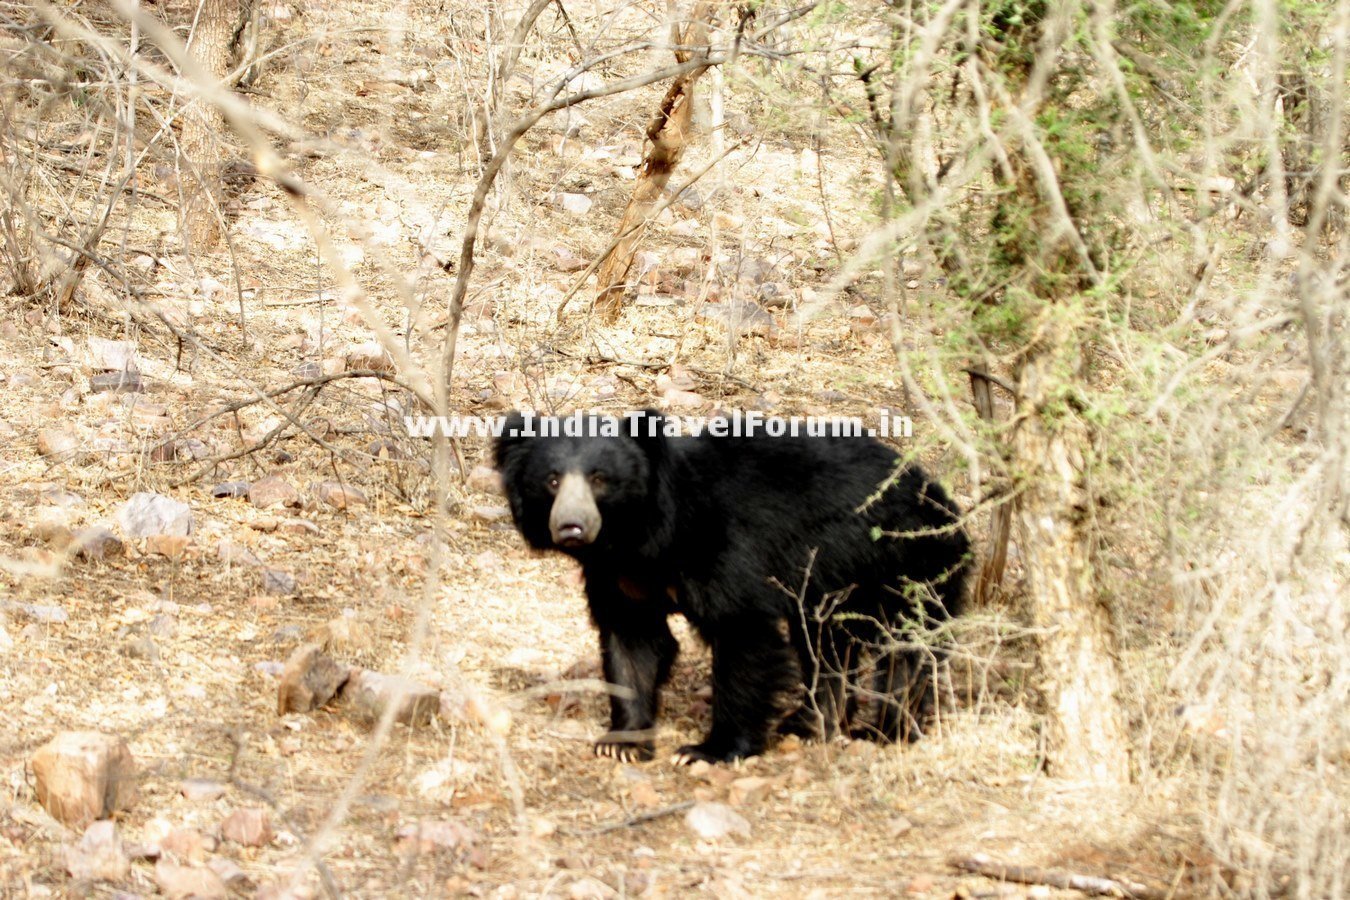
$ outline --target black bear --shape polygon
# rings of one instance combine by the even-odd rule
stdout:
[[[626,760],[651,759],[659,694],[679,649],[666,620],[676,612],[685,616],[712,651],[712,727],[703,742],[677,750],[676,762],[730,761],[762,752],[774,729],[829,738],[842,730],[886,741],[917,738],[934,700],[932,661],[941,656],[941,642],[915,638],[960,611],[970,549],[957,508],[940,486],[872,437],[725,435],[727,420],[696,435],[671,436],[673,420],[651,410],[626,416],[556,419],[510,414],[495,444],[495,455],[516,526],[530,545],[571,555],[582,564],[591,617],[599,632],[605,678],[611,685],[611,729],[596,745],[597,754]]]

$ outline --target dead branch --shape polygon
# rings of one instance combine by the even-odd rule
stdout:
[[[679,803],[616,820],[587,829],[560,828],[559,830],[572,836],[585,837],[600,835],[646,823],[680,813],[694,806],[695,801],[686,801]]]
[[[1093,876],[1040,867],[1000,863],[982,853],[970,857],[953,859],[949,864],[955,868],[999,881],[1046,886],[1079,891],[1089,895],[1134,898],[1138,900],[1163,900],[1169,895],[1165,890],[1121,879]]]
[[[614,322],[621,311],[628,273],[631,267],[643,226],[653,218],[655,206],[686,148],[692,123],[693,87],[709,66],[695,67],[673,81],[647,128],[646,135],[650,145],[629,202],[621,219],[614,244],[603,260],[598,275],[595,309],[606,322]],[[700,0],[682,34],[676,34],[674,54],[679,63],[707,60],[712,3]]]

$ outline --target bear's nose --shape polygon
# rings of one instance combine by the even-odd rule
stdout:
[[[579,546],[585,543],[585,527],[578,522],[565,522],[554,528],[554,539],[559,545],[572,547]]]
[[[582,475],[574,472],[563,475],[559,485],[549,519],[550,533],[555,544],[562,548],[577,548],[594,543],[601,528],[601,516],[588,482]]]

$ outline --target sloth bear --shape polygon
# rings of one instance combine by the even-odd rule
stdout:
[[[774,730],[829,739],[840,732],[887,741],[915,739],[933,710],[935,673],[943,642],[924,638],[961,608],[970,548],[956,506],[940,486],[872,437],[719,436],[712,433],[672,436],[671,421],[649,409],[620,418],[591,416],[589,429],[563,428],[559,420],[511,413],[495,443],[495,455],[516,526],[532,547],[566,553],[581,562],[591,617],[599,633],[605,679],[612,685],[610,731],[596,743],[596,754],[628,761],[651,759],[659,693],[679,649],[666,621],[675,612],[684,615],[712,650],[712,727],[703,742],[678,749],[675,762],[725,762],[762,753]]]

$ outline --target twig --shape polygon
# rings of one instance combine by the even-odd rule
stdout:
[[[587,829],[559,828],[562,832],[571,836],[587,837],[600,835],[646,823],[680,813],[694,806],[694,801],[685,801],[670,806],[664,807],[606,823]]]
[[[1033,866],[1013,865],[998,862],[982,853],[970,857],[953,859],[949,864],[955,868],[999,881],[1046,886],[1079,891],[1089,895],[1134,898],[1141,900],[1164,900],[1168,895],[1166,891],[1139,883]]]

